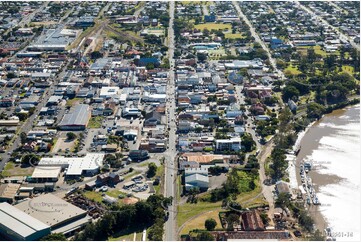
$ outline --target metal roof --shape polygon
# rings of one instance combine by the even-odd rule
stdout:
[[[8,229],[25,238],[37,232],[42,230],[49,229],[50,227],[37,219],[25,213],[19,209],[5,202],[0,204],[0,224]]]
[[[85,104],[78,104],[75,108],[73,112],[64,115],[64,116],[62,120],[59,124],[59,126],[67,126],[82,125],[86,125],[89,119],[90,112],[89,107],[89,105]]]

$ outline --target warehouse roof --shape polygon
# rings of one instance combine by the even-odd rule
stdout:
[[[31,177],[34,178],[57,178],[59,175],[61,171],[61,167],[52,167],[43,166],[39,167],[35,167],[34,171]]]
[[[27,237],[38,231],[50,228],[50,227],[37,219],[25,213],[19,209],[5,202],[6,203],[0,203],[0,224],[6,227],[10,230],[13,231],[23,237]]]
[[[0,197],[3,198],[9,199],[13,199],[17,193],[21,185],[22,184],[12,183],[7,183],[5,184],[1,184],[0,187]]]
[[[86,214],[87,212],[71,204],[52,194],[45,194],[34,198],[30,200],[25,201],[15,205],[15,207],[37,219],[49,226],[54,227],[66,221],[71,220],[75,217]]]
[[[39,163],[38,165],[41,166],[63,166],[68,167],[68,170],[66,171],[66,175],[81,175],[83,171],[90,170],[94,170],[99,168],[103,163],[104,154],[98,153],[88,153],[86,156],[82,157],[69,157],[59,156],[42,158]]]
[[[62,120],[59,124],[59,126],[63,126],[82,125],[86,125],[88,121],[90,112],[89,109],[89,105],[85,104],[78,104],[75,108],[71,113],[65,114]]]

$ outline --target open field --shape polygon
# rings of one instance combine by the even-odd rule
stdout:
[[[29,176],[33,174],[34,168],[35,167],[31,166],[25,168],[21,168],[19,163],[19,165],[18,165],[12,162],[8,162],[5,166],[3,171],[2,171],[1,175],[5,177],[12,176]]]
[[[299,71],[297,67],[292,65],[291,63],[285,70],[284,68],[284,72],[286,72],[286,71],[293,75],[297,75],[303,73]]]
[[[82,102],[84,100],[81,98],[72,98],[74,99],[69,99],[66,101],[66,105],[69,106],[75,106],[73,105],[78,104]]]
[[[204,24],[198,24],[193,26],[195,27],[193,28],[198,29],[203,31],[205,29],[212,30],[212,29],[216,30],[231,29],[232,27],[232,25],[230,24],[226,24],[210,23],[206,23]]]
[[[226,33],[225,36],[226,39],[232,39],[243,38],[245,37],[241,34],[243,33],[236,33],[234,34],[230,33]]]
[[[207,219],[212,218],[213,218],[217,223],[216,229],[222,229],[222,226],[219,217],[219,212],[224,211],[226,211],[222,209],[216,209],[216,210],[205,213],[193,219],[185,224],[183,228],[180,232],[180,234],[188,234],[191,230],[196,229],[205,229],[204,224]]]
[[[212,1],[179,1],[184,5],[211,5],[212,3]]]
[[[212,203],[210,202],[203,202],[201,201],[196,204],[186,203],[178,206],[177,223],[179,227],[189,219],[195,216],[204,212],[211,211],[216,209],[220,209],[221,205],[221,202]]]
[[[95,116],[97,117],[91,117],[87,126],[87,128],[101,128],[101,127],[104,117],[100,116]]]

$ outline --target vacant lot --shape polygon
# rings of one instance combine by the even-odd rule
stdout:
[[[59,138],[55,144],[52,150],[53,153],[56,153],[60,151],[58,150],[65,151],[67,150],[65,149],[69,149],[69,151],[71,151],[75,145],[76,139],[71,141],[67,140],[67,138]]]
[[[230,24],[226,24],[210,23],[207,23],[203,24],[199,24],[194,26],[194,28],[198,29],[203,31],[205,29],[212,30],[212,29],[216,30],[231,29],[232,27],[232,25]]]
[[[303,73],[301,72],[300,72],[296,66],[293,66],[292,64],[288,66],[284,71],[286,72],[286,71],[293,75],[297,75]]]
[[[91,129],[92,128],[101,128],[103,120],[104,120],[104,117],[102,116],[97,116],[95,117],[91,117],[87,126],[87,128]]]
[[[34,167],[32,166],[24,168],[22,168],[21,169],[20,164],[16,164],[12,162],[8,162],[5,166],[3,171],[2,171],[1,175],[5,177],[12,176],[28,176],[32,175],[33,171],[34,171]]]
[[[232,39],[243,38],[245,37],[241,34],[243,33],[236,33],[234,34],[230,33],[226,33],[225,36],[226,39]]]
[[[204,225],[206,220],[210,218],[213,218],[217,223],[216,229],[222,229],[221,223],[219,217],[219,212],[225,210],[219,209],[215,209],[217,210],[207,212],[191,220],[184,224],[184,226],[180,232],[180,234],[188,234],[189,232],[190,231],[194,229],[205,229]]]

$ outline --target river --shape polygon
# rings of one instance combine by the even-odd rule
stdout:
[[[305,134],[301,141],[301,150],[297,156],[296,167],[298,185],[301,185],[299,173],[299,165],[301,160],[310,160],[313,164],[312,171],[309,173],[315,186],[316,193],[322,205],[316,206],[311,206],[309,209],[311,216],[315,219],[316,227],[322,231],[327,227],[332,228],[333,234],[337,241],[360,241],[360,105],[357,105],[332,112],[313,124]]]

